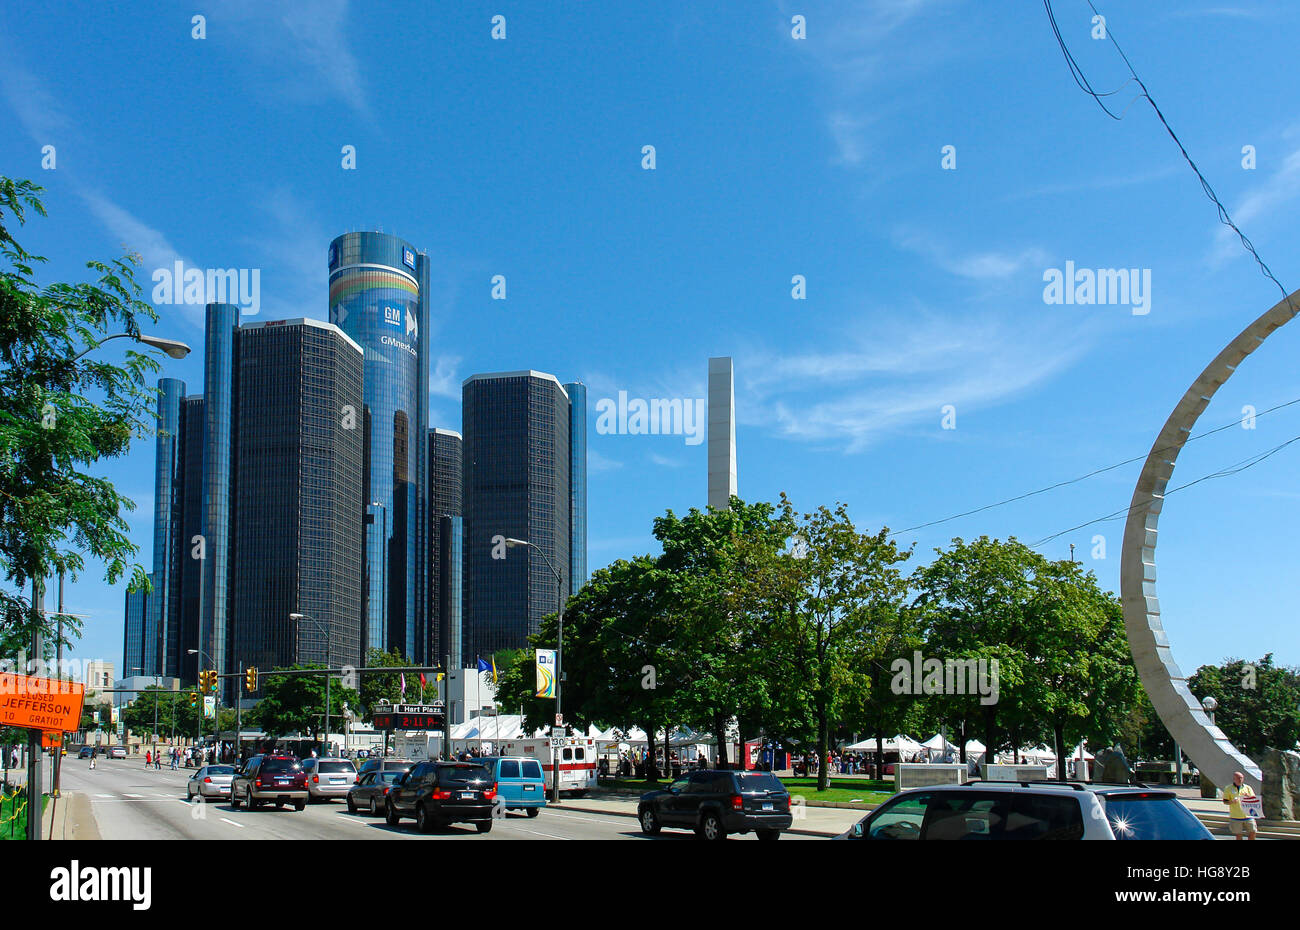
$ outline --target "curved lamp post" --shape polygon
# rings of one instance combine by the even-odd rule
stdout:
[[[176,340],[142,334],[118,333],[104,338],[88,347],[71,360],[75,362],[90,352],[98,348],[108,341],[119,338],[129,338],[164,352],[172,358],[181,359],[187,356],[191,350],[187,344]]]

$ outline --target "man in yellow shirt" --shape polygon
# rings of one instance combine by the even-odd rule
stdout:
[[[1222,797],[1223,803],[1229,806],[1230,829],[1237,840],[1243,839],[1243,833],[1252,841],[1258,836],[1254,819],[1247,816],[1241,804],[1242,800],[1255,801],[1256,797],[1251,787],[1244,784],[1244,774],[1236,771],[1233,776],[1233,784],[1224,789]]]

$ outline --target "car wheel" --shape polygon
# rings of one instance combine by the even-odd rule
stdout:
[[[349,796],[347,799],[347,807],[349,814],[355,815],[357,812],[357,808],[352,798]]]
[[[428,833],[432,831],[432,822],[428,815],[425,805],[417,803],[415,820],[417,831],[421,833]]]
[[[650,835],[657,835],[661,829],[661,825],[657,816],[653,808],[647,807],[642,809],[639,818],[643,833]]]
[[[758,839],[764,841],[776,841],[780,836],[780,830],[757,830],[757,835]]]
[[[710,812],[705,814],[700,824],[698,832],[700,836],[706,840],[721,840],[726,838],[726,833],[718,816],[714,813]]]
[[[385,813],[385,819],[389,826],[397,826],[400,820],[400,817],[390,801],[386,804]]]
[[[474,823],[479,834],[485,834],[490,832],[492,828],[492,823],[491,819],[486,821],[478,821]]]
[[[239,810],[241,802],[232,789],[230,800],[231,808],[234,810]]]
[[[530,807],[526,809],[527,817],[534,818],[539,815],[539,808],[535,807]]]
[[[380,811],[378,805],[377,799],[371,797],[369,808],[371,816],[380,816]]]
[[[301,801],[294,804],[294,809],[299,812],[303,811],[306,806],[306,801]]]
[[[246,803],[249,810],[258,810],[261,806],[262,802],[254,798],[250,787],[246,792]]]

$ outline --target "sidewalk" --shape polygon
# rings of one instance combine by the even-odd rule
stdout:
[[[833,837],[847,831],[870,811],[804,806],[800,808],[797,804],[792,806],[795,817],[794,824],[788,833],[824,837]],[[591,797],[563,800],[556,809],[621,816],[636,819],[638,799],[631,797],[610,796],[606,797]]]

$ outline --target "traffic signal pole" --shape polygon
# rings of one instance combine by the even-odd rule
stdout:
[[[26,816],[28,840],[39,840],[41,836],[42,802],[42,742],[41,731],[37,729],[28,729],[28,766]],[[34,674],[42,653],[41,627],[43,623],[44,592],[39,578],[32,578],[32,611],[40,617],[34,628],[32,636],[32,668],[29,674]]]

